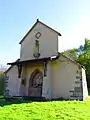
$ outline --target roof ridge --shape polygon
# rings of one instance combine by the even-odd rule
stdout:
[[[42,24],[50,29],[55,32],[60,36],[62,35],[57,31],[47,25],[38,19],[37,19],[33,26],[32,26],[30,30],[29,28],[29,30],[22,39],[19,43],[20,44],[23,42],[26,37],[32,30],[36,25],[38,22]]]

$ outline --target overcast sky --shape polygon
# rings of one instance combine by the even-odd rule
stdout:
[[[25,34],[36,21],[37,17],[38,18],[46,24],[50,26],[58,31],[62,34],[62,37],[59,37],[59,51],[62,51],[70,48],[77,47],[82,44],[83,46],[84,42],[85,37],[86,38],[90,38],[90,0],[0,0],[0,64],[4,64],[5,66],[8,62],[12,62],[19,58],[20,51],[20,47],[19,42],[23,37]]]

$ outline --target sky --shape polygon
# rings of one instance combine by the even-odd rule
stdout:
[[[59,38],[59,51],[61,52],[67,49],[73,48],[75,47],[76,48],[84,44],[84,42],[85,38],[86,38],[90,39],[90,0],[0,0],[0,64],[5,65],[9,62],[13,62],[14,61],[18,58],[20,57],[20,45],[19,43],[23,37],[31,27],[36,21],[37,17],[38,18],[46,24],[58,31],[63,35],[60,37]]]

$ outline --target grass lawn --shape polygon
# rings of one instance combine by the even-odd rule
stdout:
[[[55,101],[39,102],[23,101],[9,102],[4,103],[6,102],[4,102],[0,103],[0,120],[90,120],[90,100],[86,101]]]

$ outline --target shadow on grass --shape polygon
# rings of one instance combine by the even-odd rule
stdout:
[[[11,98],[7,98],[9,99],[4,99],[1,101],[0,102],[0,106],[2,107],[7,105],[18,104],[28,103],[37,102],[50,102],[53,101],[51,102],[56,101],[68,101],[68,100],[61,98],[56,99],[52,99],[38,98],[27,98],[17,99],[13,98],[15,99]]]
[[[8,105],[17,104],[27,103],[31,103],[33,101],[21,100],[10,100],[6,101],[1,101],[0,104],[1,107]]]

